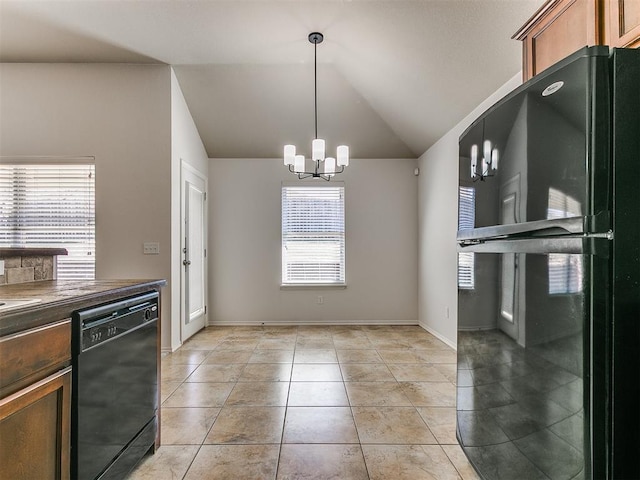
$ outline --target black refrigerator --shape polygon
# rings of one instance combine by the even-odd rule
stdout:
[[[458,320],[457,439],[481,477],[488,480],[579,479],[640,479],[640,50],[585,47],[517,88],[478,118],[459,138]]]

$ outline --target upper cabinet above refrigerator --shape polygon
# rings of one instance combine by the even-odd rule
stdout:
[[[594,62],[606,62],[607,56],[588,56],[585,49],[561,62],[562,68],[551,69],[518,88],[486,112],[467,129],[460,138],[460,186],[473,190],[475,202],[475,220],[473,228],[459,230],[458,240],[517,234],[572,234],[607,230],[610,193],[607,189],[595,188],[596,184],[607,186],[610,160],[608,141],[609,123],[608,78],[606,68],[594,68]]]
[[[534,14],[511,38],[522,41],[523,79],[527,80],[540,73],[576,50],[588,45],[606,45],[610,47],[622,47],[635,48],[640,47],[640,2],[636,0],[547,0]]]

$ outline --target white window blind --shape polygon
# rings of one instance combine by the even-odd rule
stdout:
[[[582,281],[583,273],[582,256],[570,254],[548,254],[548,261],[549,294],[557,295],[578,293],[582,291]],[[582,206],[576,199],[557,189],[549,188],[547,218],[554,219],[582,216]]]
[[[475,189],[472,187],[459,186],[459,215],[458,230],[475,228]],[[460,252],[458,255],[458,287],[462,289],[475,289],[475,254],[471,252]]]
[[[549,294],[569,294],[580,293],[582,289],[583,269],[582,256],[575,254],[548,254],[548,261]]]
[[[0,247],[24,247],[66,248],[69,255],[58,257],[57,279],[94,279],[95,273],[95,165],[79,164],[20,164],[0,164]]]
[[[345,284],[345,276],[344,185],[332,186],[299,185],[282,187],[282,285],[311,284]]]
[[[549,188],[547,216],[548,219],[555,219],[573,217],[582,215],[582,209],[581,205],[577,200],[557,189]]]

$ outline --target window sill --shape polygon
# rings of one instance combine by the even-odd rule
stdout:
[[[348,285],[344,284],[281,284],[280,287],[281,290],[298,290],[321,289],[346,289]]]

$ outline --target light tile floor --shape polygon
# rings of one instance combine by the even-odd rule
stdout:
[[[478,478],[455,440],[455,351],[418,326],[301,326],[297,327],[210,327],[197,334],[177,351],[162,359],[162,447],[144,460],[130,476],[130,480],[241,480],[248,479],[283,480],[287,479],[384,480],[456,479],[473,480]]]

